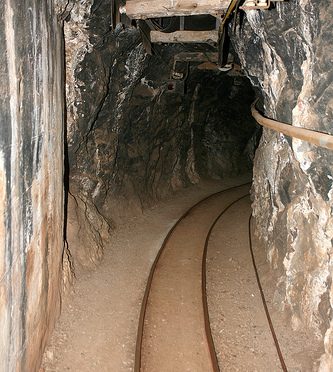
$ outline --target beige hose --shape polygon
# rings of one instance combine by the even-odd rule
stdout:
[[[256,104],[257,100],[251,105],[251,111],[252,115],[257,122],[261,125],[265,127],[282,133],[288,136],[302,140],[321,147],[333,150],[333,136],[328,134],[294,126],[277,121],[267,118],[261,115],[256,108]]]

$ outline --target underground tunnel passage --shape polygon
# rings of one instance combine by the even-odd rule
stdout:
[[[94,0],[4,0],[0,5],[1,74],[0,179],[0,234],[0,371],[247,371],[333,371],[332,300],[332,115],[332,4],[324,0],[256,1],[129,0],[125,2]]]

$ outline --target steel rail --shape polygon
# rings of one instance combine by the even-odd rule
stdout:
[[[179,224],[200,204],[206,201],[211,198],[227,192],[250,184],[250,182],[236,186],[217,192],[206,197],[195,204],[182,215],[173,226],[169,231],[163,242],[163,243],[153,263],[148,277],[144,295],[142,302],[140,311],[138,327],[135,353],[134,372],[141,372],[141,355],[143,336],[144,327],[144,323],[147,307],[149,295],[152,284],[155,271],[157,265],[159,260],[170,237]],[[211,332],[209,337],[206,333],[210,355],[213,355],[212,362],[213,368],[217,367],[216,366],[217,358],[215,352],[215,348],[211,342],[209,339],[213,340],[212,339]],[[214,368],[214,372],[219,372],[219,369],[215,369]],[[207,333],[207,327],[205,325],[205,329]],[[210,331],[210,326],[208,331]]]
[[[300,127],[296,127],[291,125],[268,118],[259,113],[259,112],[256,108],[256,104],[258,100],[257,98],[253,103],[251,107],[251,111],[252,115],[257,122],[262,126],[282,133],[290,137],[296,138],[310,143],[333,151],[333,135]]]
[[[218,216],[213,223],[208,233],[205,244],[202,263],[202,298],[204,310],[205,320],[206,333],[207,337],[209,343],[210,351],[215,350],[214,342],[212,337],[208,307],[207,297],[206,282],[206,263],[207,253],[210,237],[213,230],[216,225],[222,216],[233,206],[241,200],[250,195],[248,192],[247,194],[237,199],[228,205]],[[268,323],[273,340],[277,351],[278,356],[283,372],[288,372],[288,371],[278,340],[268,308],[267,303],[261,283],[256,263],[253,249],[251,229],[251,225],[252,213],[249,218],[248,231],[249,241],[249,245],[252,263],[261,297],[265,313]],[[217,365],[217,370],[219,371],[218,363],[215,351],[215,355],[211,355],[212,361],[215,356]]]
[[[201,200],[194,205],[181,216],[170,230],[165,238],[161,247],[152,265],[147,282],[140,313],[136,343],[135,358],[134,372],[141,372],[141,356],[144,327],[144,323],[149,295],[156,267],[160,257],[170,237],[176,228],[195,208],[209,199],[237,188],[247,185],[251,183],[246,183],[223,190],[210,195]],[[220,372],[218,361],[215,348],[210,325],[207,297],[206,276],[206,262],[208,246],[212,231],[222,216],[235,204],[249,195],[247,192],[246,194],[229,203],[216,218],[212,224],[207,234],[202,257],[202,300],[204,319],[205,332],[211,360],[214,372]],[[252,245],[251,228],[250,222],[252,217],[250,216],[248,229],[249,239],[249,245],[251,256],[253,266],[265,313],[268,321],[269,326],[281,365],[283,371],[288,372],[278,341],[269,312],[266,300],[260,280],[256,264]]]
[[[249,244],[252,262],[257,282],[258,287],[260,292],[262,301],[266,316],[269,326],[273,339],[278,355],[283,372],[288,372],[286,364],[284,360],[282,352],[280,348],[278,340],[269,312],[266,299],[265,296],[261,283],[256,263],[253,249],[252,240],[251,227],[252,213],[249,218],[248,228],[249,236]]]
[[[217,357],[214,343],[211,330],[210,324],[210,320],[208,306],[207,295],[206,274],[207,272],[206,267],[208,246],[212,231],[221,217],[235,204],[244,198],[249,196],[249,193],[246,193],[245,195],[239,198],[232,202],[225,208],[223,210],[217,217],[214,221],[209,230],[206,239],[203,253],[202,262],[202,299],[204,314],[205,328],[206,336],[208,343],[212,362],[214,371],[220,371]]]

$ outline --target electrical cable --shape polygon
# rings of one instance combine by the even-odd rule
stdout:
[[[155,30],[166,33],[172,32],[175,28],[177,23],[177,17],[170,17],[169,22],[167,25],[168,26],[163,27],[157,20],[158,19],[152,19],[150,20]]]

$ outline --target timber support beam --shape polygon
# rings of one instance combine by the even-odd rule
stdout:
[[[178,16],[183,16],[207,14],[215,16],[223,14],[228,7],[230,0],[127,0],[126,5],[122,8],[121,12],[126,13],[127,16],[133,19],[141,19],[156,18]]]
[[[206,43],[210,44],[218,42],[218,33],[217,29],[212,31],[177,31],[170,33],[165,33],[157,31],[150,31],[150,38],[152,43]]]
[[[174,58],[175,61],[190,62],[210,62],[214,63],[218,62],[218,53],[214,52],[183,52],[175,55]]]

